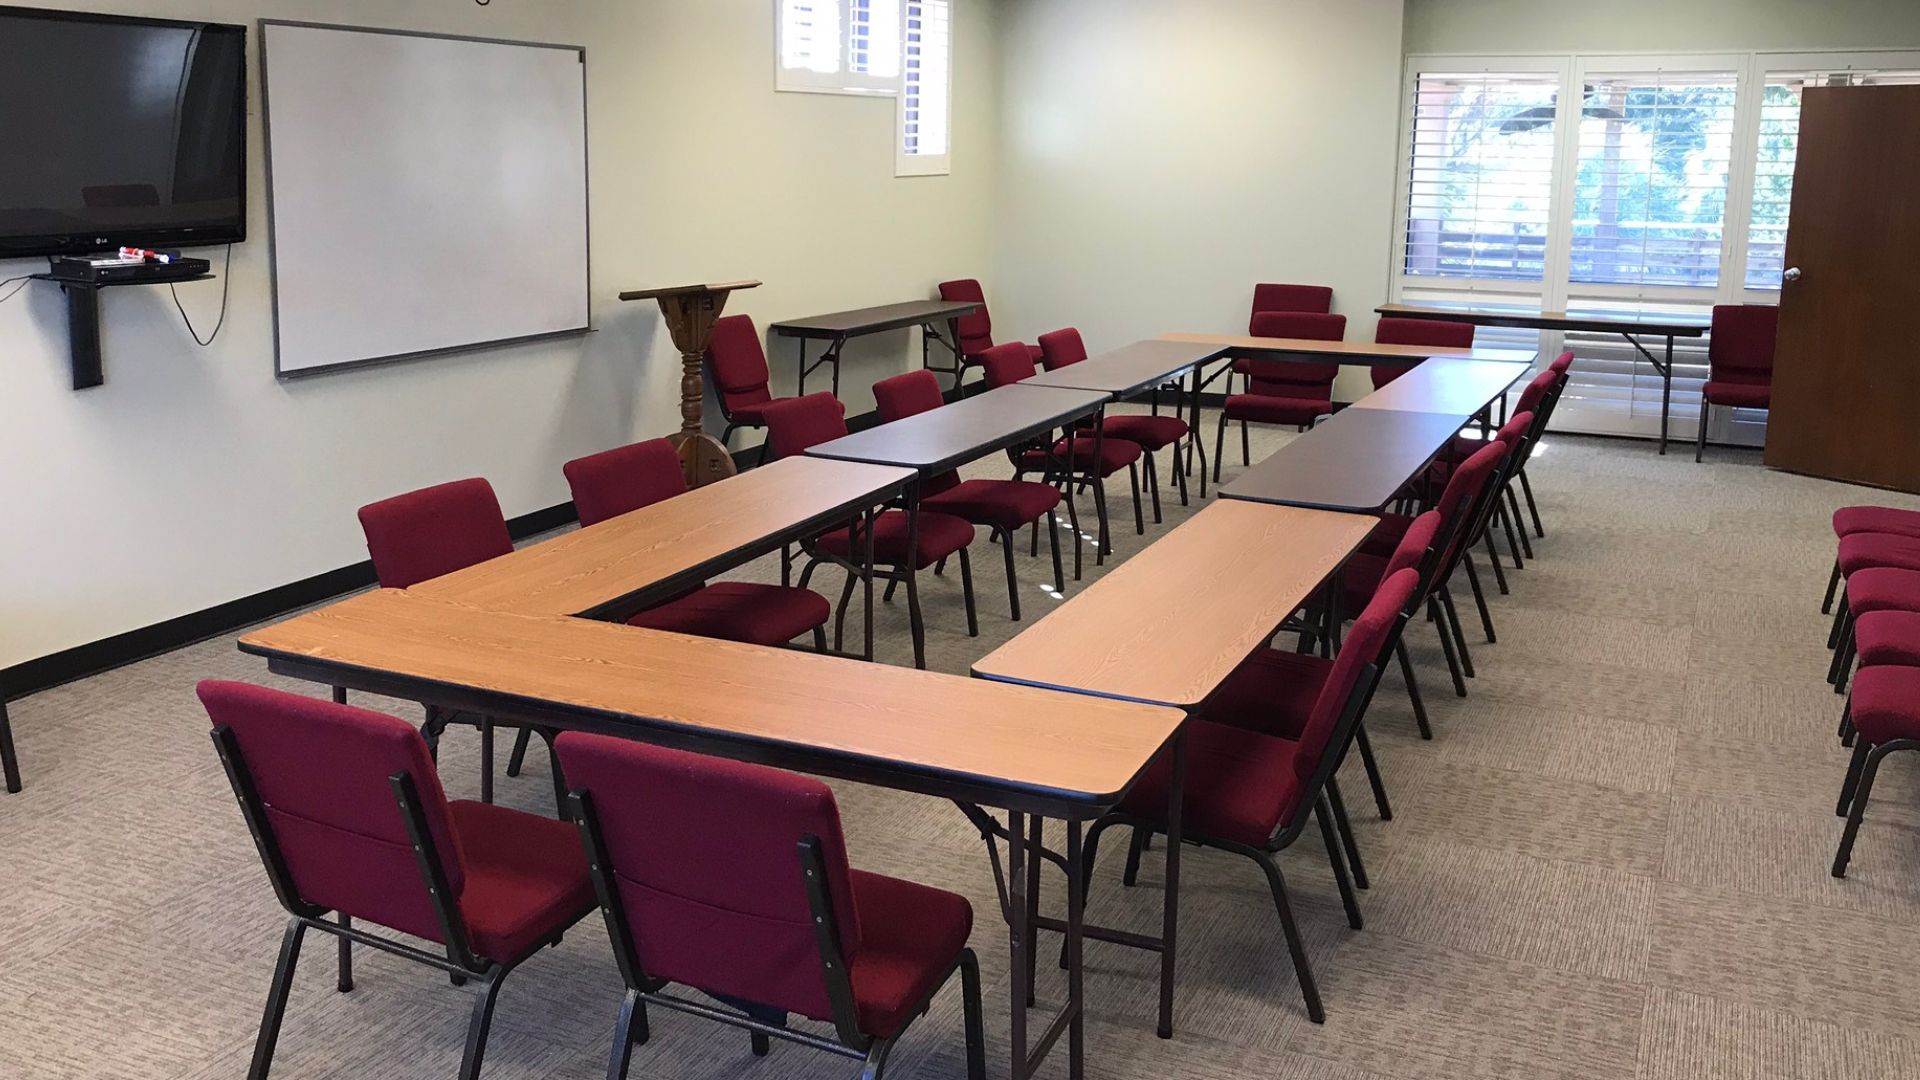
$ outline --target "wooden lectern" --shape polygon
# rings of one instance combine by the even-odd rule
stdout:
[[[677,448],[687,483],[695,488],[736,474],[731,456],[721,443],[703,431],[704,403],[701,369],[714,324],[723,310],[729,292],[759,287],[760,281],[745,280],[623,292],[618,296],[621,301],[657,300],[672,340],[682,355],[681,407],[682,423],[680,431],[668,437]]]

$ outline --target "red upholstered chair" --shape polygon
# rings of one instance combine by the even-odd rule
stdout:
[[[1476,329],[1471,323],[1389,317],[1382,317],[1377,324],[1375,342],[1379,344],[1393,344],[1445,348],[1472,348]],[[1373,385],[1377,389],[1386,385],[1410,369],[1412,365],[1389,365],[1375,363],[1370,369]]]
[[[977,304],[978,308],[974,314],[950,321],[950,331],[957,346],[961,371],[956,377],[956,387],[963,381],[965,367],[981,364],[981,355],[994,346],[991,317],[981,284],[976,279],[960,279],[939,283],[938,290],[942,300],[950,302],[965,302]],[[1039,363],[1041,358],[1038,346],[1028,346],[1033,362]]]
[[[749,1029],[756,1055],[767,1053],[769,1035],[865,1060],[865,1077],[879,1077],[896,1042],[957,970],[961,974],[969,1080],[985,1080],[978,963],[967,945],[974,917],[968,900],[957,894],[850,867],[833,792],[820,781],[779,770],[601,736],[568,733],[559,740],[559,751],[575,786],[571,801],[626,990],[615,1028],[609,1080],[626,1077],[633,1046],[649,1040],[646,1007],[651,1004]],[[838,1043],[789,1031],[784,1021],[788,1012],[832,1024]],[[721,1010],[666,993],[673,983],[746,1008]]]
[[[1844,688],[1843,674],[1851,660],[1854,651],[1855,621],[1863,612],[1855,585],[1856,575],[1879,571],[1920,574],[1920,539],[1881,533],[1857,533],[1840,539],[1837,565],[1846,585],[1846,592],[1827,644],[1836,651],[1827,677],[1840,693]]]
[[[1920,538],[1920,511],[1868,505],[1859,505],[1840,508],[1833,515],[1833,526],[1836,538],[1843,539],[1857,533],[1877,533]],[[1841,575],[1837,557],[1821,607],[1822,614],[1830,613]]]
[[[1696,463],[1702,460],[1706,438],[1707,422],[1711,406],[1769,409],[1778,312],[1774,305],[1717,305],[1713,308],[1708,348],[1709,378],[1702,388],[1702,402],[1696,442]]]
[[[1042,475],[1048,482],[1069,485],[1072,491],[1089,485],[1094,493],[1101,538],[1098,555],[1100,561],[1111,551],[1110,520],[1107,510],[1104,480],[1124,467],[1130,474],[1137,533],[1144,534],[1144,515],[1138,467],[1145,450],[1138,444],[1126,439],[1104,437],[1104,427],[1100,438],[1091,435],[1061,436],[1049,450],[1045,445],[1013,452],[1017,480],[1030,472]],[[1039,371],[1025,344],[1010,342],[987,349],[980,357],[989,389],[997,389],[1034,377]]]
[[[1324,1023],[1324,1011],[1275,854],[1292,844],[1315,817],[1352,928],[1363,925],[1326,795],[1378,682],[1381,663],[1404,625],[1417,588],[1418,571],[1407,569],[1386,580],[1358,619],[1314,697],[1297,738],[1285,738],[1198,718],[1185,728],[1186,775],[1183,784],[1182,823],[1184,840],[1246,856],[1260,865],[1270,886],[1311,1021]],[[1090,879],[1101,832],[1117,824],[1164,833],[1170,795],[1170,757],[1162,755],[1133,786],[1115,812],[1096,821],[1087,838],[1083,867]]]
[[[726,423],[720,440],[725,446],[736,429],[765,427],[764,411],[775,399],[770,390],[770,371],[759,332],[749,315],[734,315],[719,318],[714,324],[703,367],[712,385]],[[766,447],[762,446],[761,461],[766,459]]]
[[[497,995],[507,973],[560,936],[596,906],[587,866],[566,823],[488,804],[447,801],[424,739],[407,723],[388,715],[242,683],[206,681],[197,689],[213,725],[213,740],[277,897],[290,916],[248,1075],[263,1079],[268,1073],[305,933],[309,928],[338,936],[338,990],[352,990],[351,943],[363,944],[479,983],[460,1076],[472,1080],[479,1075]],[[352,925],[355,920],[432,942],[444,949],[444,958]]]
[[[970,637],[978,632],[968,548],[975,538],[974,525],[954,515],[918,508],[914,511],[886,510],[874,519],[872,546],[876,570],[884,568],[889,581],[886,597],[891,600],[896,583],[906,583],[916,666],[924,668],[924,631],[917,586],[917,571],[956,555],[962,572],[963,595]],[[812,447],[844,436],[849,432],[838,401],[830,394],[822,392],[776,402],[765,411],[769,443],[778,458],[800,455]],[[798,583],[803,589],[822,562],[833,562],[849,572],[838,607],[835,648],[839,647],[845,613],[864,563],[867,535],[857,520],[829,530],[803,545],[810,559]]]
[[[1855,680],[1843,725],[1850,725],[1857,737],[1836,812],[1848,819],[1830,872],[1835,878],[1844,877],[1877,771],[1884,757],[1899,750],[1920,750],[1920,667],[1899,665],[1863,666]]]
[[[1318,417],[1332,412],[1332,389],[1340,364],[1247,358],[1243,369],[1248,381],[1247,393],[1227,397],[1216,432],[1214,479],[1220,481],[1226,424],[1238,420],[1242,436],[1243,466],[1250,465],[1249,422],[1288,425],[1304,430]],[[1346,316],[1310,313],[1260,312],[1252,317],[1253,336],[1336,341],[1344,338]]]
[[[1263,314],[1278,313],[1327,314],[1331,312],[1332,288],[1324,286],[1263,283],[1256,284],[1250,313],[1249,334],[1255,336],[1296,336],[1288,334],[1263,333],[1255,327]],[[1247,358],[1237,358],[1233,364],[1233,374],[1244,376],[1248,373],[1252,362]]]
[[[824,627],[832,612],[827,600],[811,590],[787,586],[741,582],[725,582],[702,586],[628,618],[632,626],[770,646],[783,645],[811,631],[816,649],[826,649]],[[684,475],[675,447],[664,437],[573,460],[563,467],[583,528],[687,492]]]
[[[363,506],[358,515],[380,586],[401,590],[513,552],[513,542],[494,490],[484,478],[471,478],[428,487]],[[434,753],[447,725],[457,723],[478,727],[482,743],[481,801],[493,802],[494,722],[489,718],[427,706],[422,732]],[[554,774],[557,797],[564,793],[556,764]],[[345,689],[335,688],[335,701],[346,702]]]
[[[1827,644],[1834,652],[1827,680],[1834,684],[1837,692],[1845,692],[1844,675],[1861,649],[1858,634],[1859,623],[1871,615],[1888,612],[1920,612],[1920,569],[1893,567],[1857,566],[1845,577],[1844,592]],[[1840,734],[1847,734],[1844,723]]]
[[[1154,454],[1169,447],[1174,447],[1174,459],[1178,461],[1180,442],[1189,435],[1189,424],[1177,415],[1160,415],[1157,411],[1152,414],[1105,415],[1101,428],[1106,437],[1122,439],[1141,446],[1145,457],[1147,485],[1151,493],[1156,525],[1163,520]],[[1044,365],[1050,372],[1088,359],[1088,353],[1077,328],[1064,328],[1039,337]],[[1179,486],[1182,505],[1188,504],[1184,473],[1176,467],[1172,471]]]
[[[1012,620],[1021,620],[1018,585],[1013,550],[1014,535],[1022,526],[1033,526],[1036,548],[1039,522],[1043,517],[1048,523],[1057,592],[1064,593],[1064,578],[1055,510],[1061,500],[1059,492],[1048,484],[1017,480],[977,479],[961,480],[955,472],[949,472],[929,479],[922,486],[920,504],[923,509],[949,514],[990,529],[990,535],[1002,545]],[[945,400],[932,371],[917,370],[876,382],[873,387],[879,420],[888,423],[944,406]]]

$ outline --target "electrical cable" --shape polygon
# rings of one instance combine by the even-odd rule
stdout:
[[[177,292],[177,284],[170,283],[169,287],[175,304],[191,336],[200,347],[210,346],[222,329],[227,313],[232,278],[231,271],[232,243],[226,246],[222,272],[223,286],[222,300],[218,319],[210,334],[203,341],[185,311]]]
[[[26,283],[31,280],[32,275],[22,275],[17,277],[0,280],[0,287],[19,282],[13,290],[0,297],[0,303],[4,303],[26,287]]]

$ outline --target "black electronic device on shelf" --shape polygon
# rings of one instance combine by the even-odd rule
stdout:
[[[171,256],[168,262],[112,256],[82,256],[52,256],[46,277],[57,282],[99,286],[130,284],[167,283],[199,279],[210,272],[210,262],[206,259]]]

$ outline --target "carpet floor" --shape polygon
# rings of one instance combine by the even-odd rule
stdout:
[[[1467,699],[1452,694],[1432,625],[1415,622],[1407,633],[1437,737],[1418,739],[1398,671],[1388,672],[1367,721],[1394,800],[1394,820],[1378,821],[1356,767],[1345,783],[1373,887],[1360,897],[1367,928],[1348,929],[1321,849],[1305,842],[1282,858],[1327,1007],[1326,1025],[1308,1023],[1263,878],[1245,859],[1194,849],[1185,860],[1176,1037],[1154,1037],[1156,957],[1089,942],[1089,1075],[1100,1080],[1887,1080],[1920,1077],[1920,754],[1884,768],[1846,881],[1826,869],[1842,827],[1832,810],[1847,758],[1832,736],[1841,703],[1826,684],[1820,594],[1833,553],[1830,511],[1848,503],[1920,501],[1768,471],[1753,451],[1713,449],[1705,466],[1639,443],[1551,435],[1531,469],[1548,534],[1505,595],[1491,598],[1499,643],[1486,644],[1464,608],[1477,674]],[[206,676],[279,683],[224,637],[18,701],[11,708],[28,789],[0,799],[0,1077],[192,1080],[244,1076],[283,922],[214,754],[192,686]],[[453,1077],[472,996],[431,971],[362,949],[353,993],[333,990],[331,939],[309,936],[273,1075],[288,1078]],[[592,918],[505,981],[485,1071],[494,1080],[602,1077],[621,987],[599,922]],[[972,898],[985,977],[991,1073],[1006,1075],[1007,952],[983,845],[944,801],[837,782],[854,863],[959,891]],[[656,1010],[652,1041],[635,1052],[634,1078],[848,1077],[855,1064],[791,1045],[755,1060],[744,1033]],[[983,539],[976,550],[981,636],[966,636],[957,572],[925,580],[930,666],[956,674],[1013,633],[998,557]],[[903,1040],[888,1075],[915,1078],[964,1076],[957,986]],[[1091,919],[1144,932],[1158,928],[1159,859],[1148,857],[1137,888],[1120,884],[1121,843],[1108,843],[1089,898]],[[478,737],[458,727],[447,735],[441,769],[454,798],[476,795]],[[1120,559],[1184,519],[1172,485],[1163,483],[1166,523],[1134,536],[1122,476],[1114,497]],[[501,780],[501,802],[553,811],[539,743],[522,777]],[[1056,604],[1047,557],[1026,558],[1018,562],[1029,621]],[[909,662],[903,600],[880,611],[883,661]],[[1060,1001],[1061,973],[1041,964],[1040,1007]],[[356,695],[355,702],[418,720],[417,706]],[[1291,436],[1256,430],[1255,460]],[[1057,1052],[1041,1075],[1067,1075]]]

